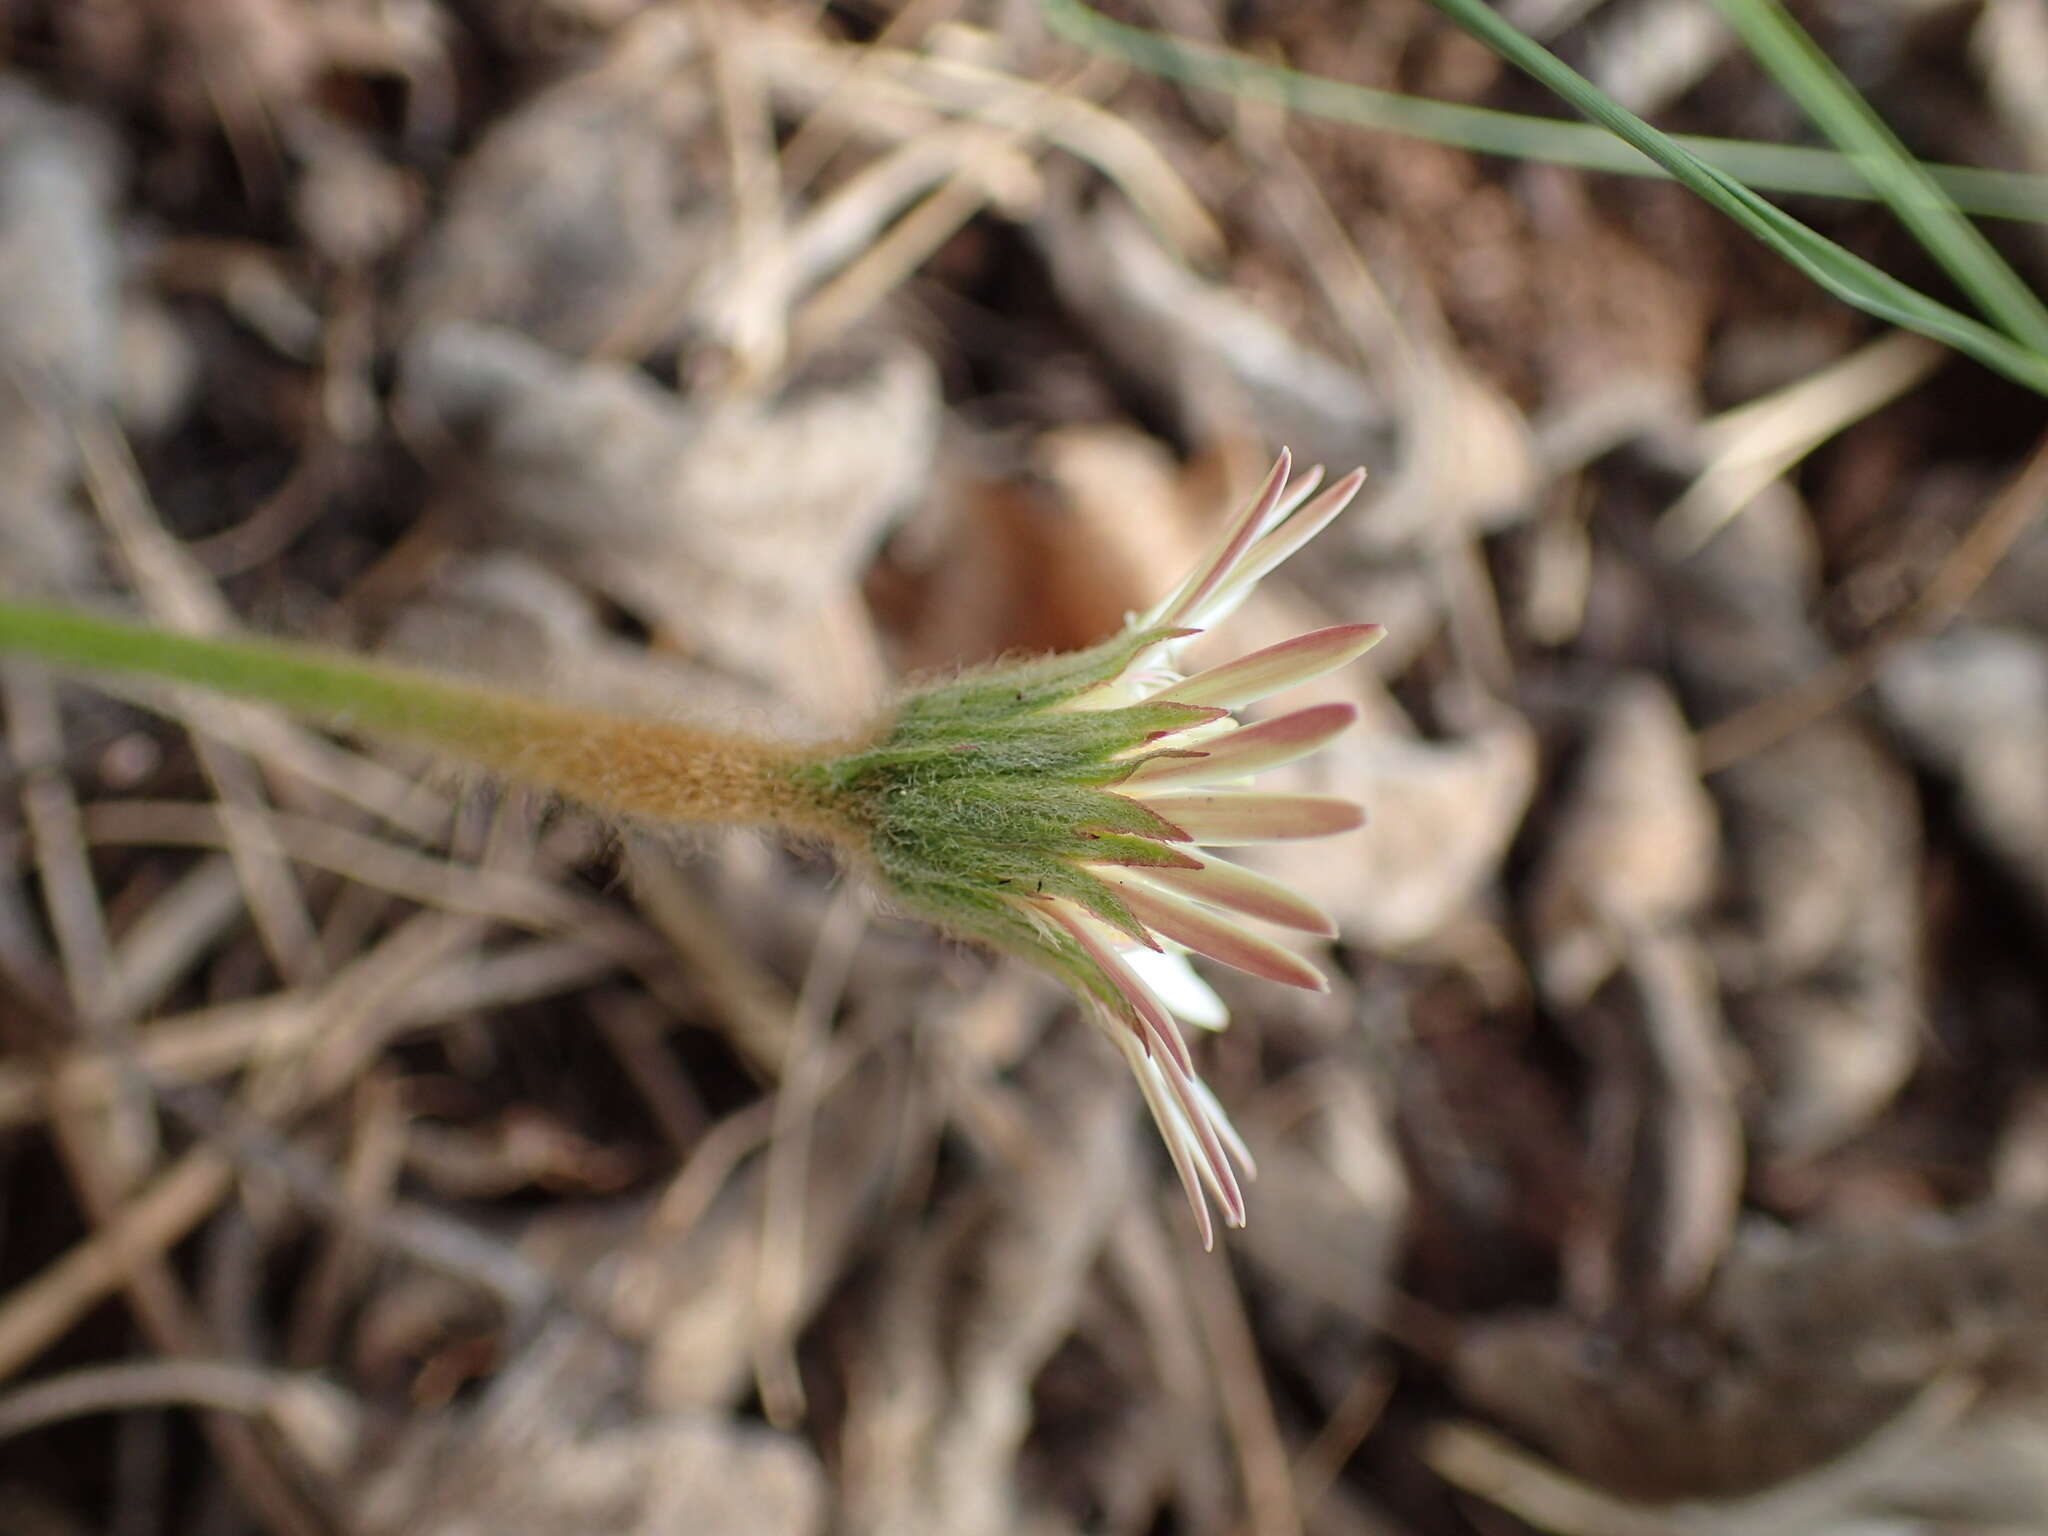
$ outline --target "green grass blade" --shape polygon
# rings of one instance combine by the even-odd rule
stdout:
[[[1979,321],[1923,295],[1797,221],[1721,171],[1716,170],[1631,113],[1560,60],[1498,16],[1483,0],[1430,0],[1440,11],[1593,121],[1656,160],[1680,182],[1733,219],[1829,293],[1879,318],[1939,340],[2041,394],[2048,395],[2048,355],[2029,349]]]
[[[1949,198],[1777,0],[1715,0],[1720,11],[1757,58],[1823,133],[1838,147],[1988,319],[2035,352],[2048,356],[2048,309],[2002,259],[1984,236],[1961,216]]]
[[[1424,138],[1478,153],[1544,161],[1607,173],[1664,178],[1670,172],[1604,129],[1589,124],[1419,98],[1319,77],[1239,53],[1116,22],[1073,0],[1041,0],[1043,12],[1054,28],[1077,44],[1163,78],[1200,88],[1272,100],[1295,112],[1371,130]],[[1819,148],[1698,136],[1672,136],[1687,151],[1746,185],[1781,193],[1876,201],[1878,195],[1858,168],[1841,154]],[[1923,167],[1958,209],[1980,216],[2048,224],[2048,178],[1972,167],[1934,164]]]
[[[1439,10],[1601,127],[1651,159],[1667,173],[1748,230],[1824,290],[1871,315],[1945,343],[2034,391],[2048,396],[2048,354],[2032,350],[1978,320],[1918,292],[1797,221],[1630,112],[1560,60],[1498,16],[1483,0],[1430,0]],[[1074,0],[1040,0],[1053,26],[1090,47],[1113,25]]]

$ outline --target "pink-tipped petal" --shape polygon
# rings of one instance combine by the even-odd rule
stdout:
[[[1255,1177],[1255,1168],[1246,1146],[1212,1092],[1194,1073],[1163,1053],[1147,1050],[1140,1036],[1124,1026],[1124,1021],[1098,1012],[1097,1019],[1130,1067],[1179,1177],[1206,1250],[1213,1247],[1213,1226],[1204,1191],[1212,1193],[1223,1210],[1226,1224],[1241,1228],[1246,1222],[1246,1207],[1232,1157],[1244,1166],[1246,1177]]]
[[[1288,487],[1260,525],[1261,536],[1280,526],[1303,505],[1321,484],[1325,474],[1324,466],[1317,464],[1302,473],[1300,478]]]
[[[1213,791],[1164,794],[1144,797],[1145,804],[1180,828],[1197,844],[1227,846],[1318,837],[1352,830],[1365,822],[1364,809],[1351,801],[1326,796],[1268,794],[1252,792]]]
[[[1193,757],[1178,751],[1145,761],[1119,786],[1129,792],[1179,784],[1211,784],[1242,778],[1295,760],[1320,749],[1358,719],[1358,709],[1349,703],[1333,703],[1312,707],[1247,726],[1212,741]]]
[[[1248,1181],[1257,1179],[1258,1174],[1257,1165],[1249,1149],[1215,1095],[1198,1076],[1191,1080],[1191,1087],[1206,1111],[1210,1122]]]
[[[1169,688],[1164,695],[1168,700],[1237,709],[1313,679],[1351,662],[1385,636],[1384,626],[1374,624],[1335,626],[1299,636],[1204,671]]]
[[[1155,1058],[1154,1062],[1180,1113],[1180,1122],[1193,1136],[1200,1154],[1196,1167],[1223,1209],[1226,1226],[1243,1227],[1246,1221],[1246,1208],[1241,1189],[1221,1137],[1204,1101],[1194,1089],[1200,1080],[1190,1071],[1181,1071],[1175,1063]]]
[[[1334,920],[1304,896],[1276,880],[1220,858],[1197,855],[1198,868],[1148,868],[1141,878],[1207,904],[1320,937],[1335,937],[1338,931]],[[1095,864],[1090,870],[1109,880],[1133,874],[1125,868]]]
[[[1328,980],[1312,965],[1288,949],[1252,932],[1228,916],[1168,892],[1133,882],[1122,884],[1121,895],[1133,913],[1149,928],[1188,949],[1267,980],[1322,993],[1328,991]]]
[[[1141,1038],[1172,1061],[1178,1069],[1191,1075],[1194,1069],[1187,1045],[1168,1011],[1117,951],[1115,932],[1076,904],[1057,898],[1044,904],[1053,917],[1069,932],[1104,973],[1131,1008]]]
[[[1285,499],[1291,466],[1291,453],[1283,447],[1258,493],[1229,525],[1179,589],[1160,607],[1157,624],[1179,625],[1200,608],[1261,537],[1290,509]],[[1320,470],[1312,471],[1311,487],[1320,476]]]
[[[1317,535],[1344,510],[1365,481],[1364,469],[1354,469],[1301,511],[1246,550],[1223,578],[1211,585],[1202,605],[1188,604],[1177,609],[1176,621],[1204,627],[1236,604],[1236,599]]]
[[[1138,1029],[1149,1054],[1175,1070],[1192,1072],[1193,1068],[1186,1044],[1177,1024],[1165,1010],[1163,1004],[1139,1014]]]
[[[1191,1137],[1181,1128],[1178,1109],[1169,1097],[1154,1062],[1127,1033],[1112,1033],[1132,1072],[1181,1183],[1205,1251],[1213,1251],[1214,1238],[1213,1222],[1193,1160],[1197,1150]]]

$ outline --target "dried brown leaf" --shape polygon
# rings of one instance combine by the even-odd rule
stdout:
[[[1567,1011],[1584,1003],[1619,965],[1630,931],[1660,929],[1693,916],[1712,892],[1718,858],[1716,814],[1694,764],[1690,730],[1666,688],[1652,677],[1618,677],[1602,699],[1596,724],[1537,869],[1530,897],[1530,919],[1538,947],[1537,973],[1545,995]]]

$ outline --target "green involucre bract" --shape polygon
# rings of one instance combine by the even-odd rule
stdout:
[[[879,738],[863,749],[818,763],[808,771],[819,794],[849,825],[884,890],[913,912],[1012,951],[1027,950],[1070,977],[1094,975],[1068,937],[1030,912],[1031,903],[1055,897],[1073,901],[1137,944],[1152,944],[1145,927],[1113,888],[1085,867],[1090,864],[1192,868],[1194,861],[1171,845],[1188,841],[1182,829],[1114,788],[1152,754],[1144,749],[1162,737],[1220,718],[1221,709],[1157,700],[1097,711],[1064,707],[1077,696],[1113,677],[1171,630],[1124,635],[1083,653],[988,666],[910,694]]]

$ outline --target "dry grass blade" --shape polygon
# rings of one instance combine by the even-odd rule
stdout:
[[[11,1376],[120,1285],[138,1257],[162,1252],[180,1241],[226,1197],[235,1174],[231,1165],[212,1151],[191,1152],[150,1181],[92,1236],[34,1277],[0,1297],[0,1380]]]
[[[1473,1423],[1452,1423],[1436,1426],[1423,1445],[1423,1458],[1435,1472],[1456,1487],[1484,1498],[1537,1528],[1563,1536],[1692,1536],[1681,1519],[1629,1508],[1520,1450],[1502,1437]]]
[[[1936,344],[1911,332],[1896,331],[1766,398],[1748,403],[1705,423],[1700,430],[1708,462],[1691,487],[1665,512],[1656,530],[1660,545],[1675,559],[1693,553],[1767,487],[1830,438],[1917,386],[1937,369],[1949,353]]]
[[[187,700],[178,707],[197,726],[192,745],[221,800],[228,852],[248,894],[247,907],[270,957],[287,980],[298,984],[316,979],[322,967],[312,919],[304,898],[267,827],[268,808],[250,765],[209,737],[205,727],[212,717],[233,709],[214,700]],[[103,521],[114,534],[145,607],[175,628],[201,631],[225,628],[229,611],[197,562],[174,544],[156,518],[127,445],[110,424],[86,417],[74,425],[86,481]]]
[[[229,1193],[235,1173],[233,1162],[209,1147],[191,1151],[140,1189],[107,1218],[96,1234],[0,1299],[0,1379],[13,1373],[122,1282],[135,1264],[176,1244]],[[340,972],[318,992],[280,1009],[273,1030],[259,1036],[269,1052],[252,1082],[254,1098],[262,1113],[275,1117],[350,1080],[357,1066],[352,1053],[370,1038],[362,1027],[438,962],[474,941],[472,920],[427,913],[403,927],[377,949]],[[291,1069],[314,1039],[329,1043],[303,1075]]]
[[[149,905],[114,944],[111,982],[121,1012],[139,1018],[152,1010],[244,914],[243,883],[226,855],[205,856]]]
[[[1296,1456],[1293,1467],[1295,1497],[1305,1520],[1313,1520],[1317,1507],[1337,1482],[1346,1463],[1378,1425],[1396,1386],[1395,1373],[1389,1368],[1379,1367],[1360,1372],[1343,1398],[1339,1401],[1313,1439]]]
[[[2048,438],[2043,438],[2020,470],[1987,505],[1916,600],[1873,639],[1815,671],[1800,682],[1700,731],[1696,747],[1703,772],[1716,772],[1783,741],[1802,726],[1844,705],[1871,683],[1885,655],[1902,642],[1937,631],[1961,610],[2026,528],[2048,508]]]
[[[1286,1448],[1264,1379],[1243,1296],[1227,1266],[1199,1265],[1191,1270],[1190,1285],[1194,1319],[1206,1346],[1242,1482],[1249,1526],[1256,1536],[1301,1536],[1304,1521]]]
[[[789,233],[784,222],[780,162],[773,143],[774,127],[754,54],[744,43],[745,30],[755,23],[723,4],[704,7],[709,26],[714,81],[730,164],[733,210],[728,244],[733,281],[718,308],[718,319],[736,363],[735,387],[743,391],[759,390],[781,373],[788,349],[788,282],[783,272],[789,261]]]
[[[1842,1457],[1761,1494],[1719,1503],[1681,1503],[1658,1509],[1617,1499],[1562,1472],[1487,1429],[1468,1422],[1438,1424],[1424,1441],[1423,1458],[1450,1483],[1483,1497],[1539,1529],[1565,1536],[1739,1536],[1758,1531],[1819,1532],[1842,1529],[1853,1517],[1856,1494],[1883,1479],[1889,1469],[1957,1423],[1980,1393],[1980,1383],[1952,1373],[1930,1381],[1887,1423]]]
[[[545,939],[509,947],[483,959],[457,953],[427,968],[397,998],[385,999],[381,1028],[387,1042],[482,1011],[574,992],[616,973],[622,963],[618,952],[577,940]],[[307,1032],[306,1013],[317,1004],[306,995],[285,992],[158,1019],[138,1044],[136,1059],[154,1080],[176,1083],[223,1077],[292,1050]],[[45,1068],[0,1061],[0,1127],[34,1124],[47,1117],[51,1092],[61,1092],[88,1103],[106,1099],[117,1080],[111,1059],[88,1051]],[[638,963],[656,972],[663,954],[659,941],[648,939],[637,953]]]
[[[315,1449],[323,1470],[338,1472],[337,1441],[353,1438],[346,1418],[351,1406],[331,1388],[309,1376],[280,1372],[235,1361],[194,1359],[173,1361],[141,1361],[81,1369],[0,1395],[0,1439],[11,1438],[72,1417],[158,1406],[200,1407],[254,1418],[279,1419],[288,1428],[305,1419],[305,1394],[316,1394],[336,1417],[331,1427],[340,1432]]]
[[[794,1337],[801,1318],[803,1283],[803,1219],[815,1107],[821,1090],[827,1030],[843,999],[856,951],[868,923],[865,893],[843,887],[822,923],[795,1003],[771,1126],[763,1193],[762,1228],[753,1293],[754,1366],[765,1414],[776,1427],[789,1428],[803,1417],[805,1397],[794,1354]]]
[[[405,1150],[405,1121],[396,1086],[387,1078],[373,1073],[362,1078],[352,1096],[355,1125],[338,1188],[339,1219],[325,1236],[297,1299],[284,1355],[298,1368],[311,1369],[330,1357],[349,1292],[366,1277],[372,1245],[363,1236],[388,1212],[403,1165]]]
[[[715,912],[693,892],[663,847],[637,838],[627,843],[627,862],[633,889],[651,923],[685,961],[694,985],[708,992],[720,1022],[752,1066],[772,1080],[788,1059],[788,1039],[795,1000],[776,979],[751,963]]]
[[[836,67],[839,51],[787,28],[756,28],[764,75],[785,98],[814,110],[845,82],[846,98],[873,97],[929,112],[967,117],[1001,129],[1033,133],[1092,164],[1119,187],[1183,256],[1199,261],[1213,258],[1224,243],[1214,220],[1155,145],[1137,128],[1101,107],[1026,78],[958,60],[881,48],[864,49],[859,72],[845,77]]]
[[[555,1299],[549,1278],[501,1241],[419,1204],[400,1202],[370,1216],[350,1203],[320,1156],[300,1149],[253,1115],[204,1089],[166,1088],[160,1096],[165,1105],[202,1132],[213,1146],[223,1149],[242,1171],[274,1177],[301,1203],[344,1224],[354,1218],[358,1229],[388,1252],[478,1288],[499,1302],[515,1335],[531,1327],[543,1306]]]
[[[1012,162],[1017,144],[1029,133],[1027,124],[995,138],[977,133],[967,140],[958,164],[943,181],[880,236],[849,266],[807,300],[791,324],[796,345],[806,352],[822,348],[880,305],[885,297],[909,278],[940,247],[989,203],[999,201],[1014,207],[1020,179]],[[916,152],[921,160],[929,151],[921,146]]]
[[[154,1113],[134,1066],[136,1038],[132,1017],[118,1011],[113,956],[104,915],[82,838],[80,808],[70,782],[52,770],[62,757],[62,736],[53,684],[43,675],[11,665],[0,666],[0,697],[5,701],[7,744],[16,761],[30,766],[22,788],[23,808],[75,1025],[87,1045],[112,1064],[109,1092],[100,1104],[100,1126],[109,1154],[129,1178],[139,1177],[155,1157],[158,1144]]]

